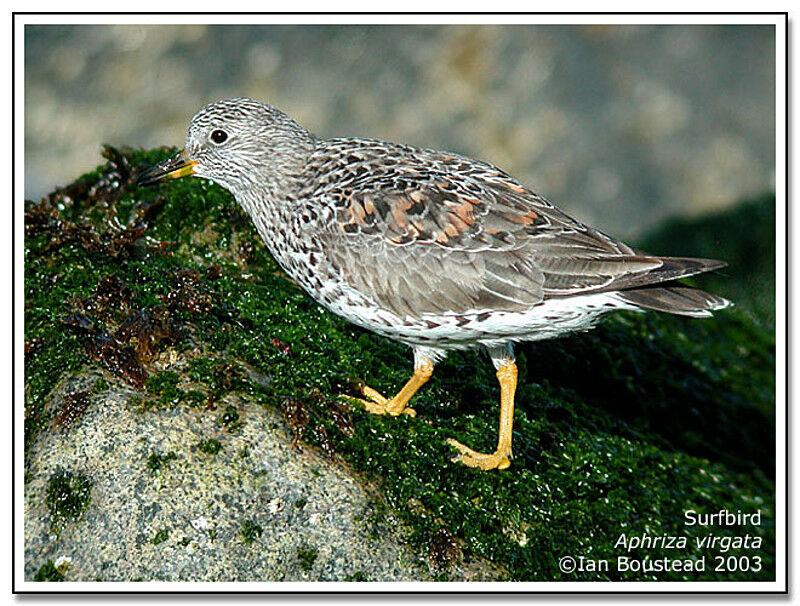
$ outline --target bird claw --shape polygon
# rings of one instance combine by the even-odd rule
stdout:
[[[392,416],[407,415],[411,417],[416,417],[416,412],[413,408],[405,407],[401,408],[398,412],[391,408],[391,401],[388,401],[387,404],[378,404],[364,400],[360,400],[363,402],[365,410],[373,414],[383,415],[387,414]]]
[[[454,462],[459,462],[469,467],[479,468],[483,470],[504,469],[508,468],[511,464],[510,453],[497,451],[491,454],[486,454],[475,451],[454,439],[448,439],[447,443],[458,450],[460,454],[450,459]]]
[[[398,416],[402,414],[414,417],[416,416],[416,411],[409,407],[396,405],[393,400],[387,399],[374,389],[364,386],[361,393],[368,399],[357,398],[349,396],[342,396],[348,400],[360,403],[366,411],[373,414],[382,415]]]

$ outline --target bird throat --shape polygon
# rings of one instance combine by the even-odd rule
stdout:
[[[251,190],[236,196],[237,201],[250,217],[261,239],[267,247],[270,253],[284,271],[312,296],[318,294],[319,278],[315,273],[318,265],[323,256],[317,242],[301,237],[300,220],[297,213],[296,201],[284,193],[292,189],[281,186],[282,195],[274,191],[263,190],[255,191]]]

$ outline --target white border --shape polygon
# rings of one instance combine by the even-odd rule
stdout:
[[[327,14],[309,14],[275,15],[255,13],[238,14],[132,15],[21,15],[25,24],[122,24],[213,24],[217,25],[290,24],[310,25],[347,24],[521,24],[544,25],[595,24],[702,24],[783,25],[783,17],[776,15],[709,14],[689,15],[659,15],[590,13],[579,15],[564,13],[537,15],[515,14],[449,14],[443,13],[400,15],[364,14],[349,15]]]
[[[204,592],[208,593],[254,591],[294,592],[311,591],[330,593],[387,591],[392,592],[508,592],[541,591],[550,593],[571,591],[604,593],[611,592],[774,592],[787,590],[786,567],[786,457],[786,362],[787,358],[786,259],[787,243],[785,239],[786,215],[786,27],[783,15],[605,15],[601,14],[511,15],[278,15],[246,15],[17,15],[13,25],[15,32],[15,155],[14,172],[15,238],[14,261],[16,265],[14,330],[15,340],[15,443],[15,565],[14,569],[15,589],[20,592],[90,592],[111,591]],[[771,24],[776,26],[776,285],[776,457],[776,580],[772,582],[534,582],[508,583],[461,582],[451,583],[336,583],[314,582],[285,583],[173,582],[36,583],[24,581],[23,478],[23,429],[22,396],[24,392],[23,357],[24,333],[24,287],[22,265],[24,242],[23,210],[24,206],[24,26],[30,24],[58,24],[67,22],[77,24],[190,24],[195,23],[248,24],[376,24],[380,23],[435,24]]]

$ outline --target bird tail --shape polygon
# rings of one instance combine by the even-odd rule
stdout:
[[[698,289],[681,285],[655,285],[619,291],[618,295],[624,301],[641,308],[694,317],[708,317],[712,315],[712,311],[720,310],[732,306],[732,302],[722,297],[717,296]]]
[[[727,267],[725,262],[711,259],[672,257],[658,257],[662,264],[659,268],[640,277],[641,284],[632,283],[617,293],[622,300],[641,308],[694,317],[710,317],[713,311],[724,309],[734,304],[729,300],[695,288],[689,287],[673,281],[679,278],[687,277]]]
[[[614,281],[607,288],[615,290],[625,290],[667,282],[723,268],[727,266],[726,262],[710,259],[674,257],[656,257],[637,251],[637,255],[632,259],[650,261],[659,263],[658,267],[639,273],[633,272]]]

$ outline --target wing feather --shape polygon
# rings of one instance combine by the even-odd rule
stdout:
[[[324,200],[334,208],[334,220],[319,235],[331,269],[347,284],[397,315],[417,317],[425,313],[462,312],[487,310],[524,311],[549,298],[637,287],[703,271],[703,264],[690,259],[673,260],[646,255],[566,215],[543,198],[490,165],[440,152],[359,140],[336,140],[327,142],[339,151],[327,149],[317,170],[338,172],[340,178],[316,181],[327,183],[326,189],[308,192],[307,196]],[[387,154],[398,161],[386,162]]]

